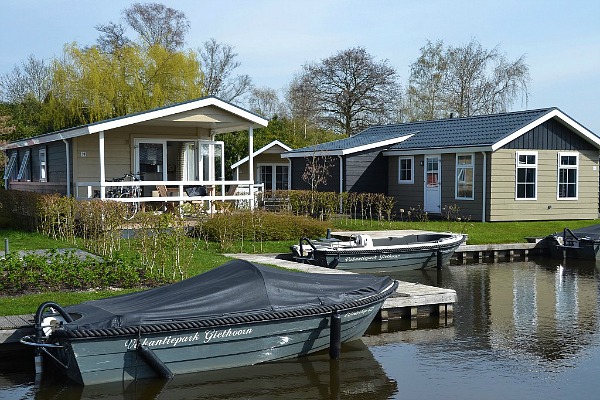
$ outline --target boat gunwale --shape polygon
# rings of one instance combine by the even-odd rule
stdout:
[[[346,253],[381,253],[385,254],[390,253],[399,253],[423,250],[444,250],[460,246],[465,240],[464,234],[462,236],[453,237],[443,242],[441,241],[428,243],[424,242],[401,245],[397,245],[373,247],[328,247],[317,243],[315,249],[311,249],[308,251],[315,253],[337,254]]]
[[[166,323],[148,324],[142,324],[133,326],[92,329],[71,329],[59,328],[51,334],[50,339],[66,338],[70,340],[87,340],[96,338],[126,336],[199,329],[232,326],[243,324],[267,322],[331,314],[340,311],[349,311],[383,301],[393,293],[398,286],[398,282],[394,279],[391,284],[382,291],[350,302],[332,305],[321,305],[316,307],[299,309],[267,312],[226,317],[209,318],[186,321],[174,321]]]

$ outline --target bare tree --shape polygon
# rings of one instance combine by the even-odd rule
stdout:
[[[317,104],[317,90],[312,86],[312,82],[307,75],[298,74],[294,77],[287,90],[286,95],[286,99],[293,122],[299,121],[302,125],[303,133],[305,139],[307,136],[307,131],[309,126],[316,126],[318,113]]]
[[[435,43],[427,41],[427,44],[421,48],[421,55],[418,60],[411,64],[411,74],[409,79],[408,96],[410,103],[408,107],[410,114],[408,120],[423,119],[434,119],[441,118],[446,115],[443,109],[443,94],[445,79],[447,68],[447,61],[443,55],[443,44],[441,40]]]
[[[100,35],[97,40],[97,43],[100,50],[106,53],[114,54],[131,43],[130,39],[126,35],[126,27],[121,24],[117,24],[110,22],[107,24],[100,24],[95,26],[95,29],[99,31]]]
[[[51,83],[51,70],[44,60],[35,58],[35,56],[31,55],[19,66],[15,66],[11,72],[0,76],[0,88],[1,98],[8,103],[17,103],[22,102],[28,97],[32,98],[41,103],[50,91]]]
[[[319,186],[327,184],[327,180],[330,176],[331,158],[328,156],[318,156],[314,151],[312,155],[313,156],[305,158],[305,168],[301,177],[303,181],[307,183],[310,186],[311,196],[310,212],[314,215],[315,205],[315,200],[316,192]]]
[[[146,45],[151,46],[158,44],[162,45],[166,49],[172,51],[182,48],[185,42],[185,37],[190,27],[189,21],[183,12],[171,8],[159,3],[135,3],[123,11],[124,17],[128,24],[139,36]]]
[[[398,95],[398,87],[395,70],[388,64],[387,60],[376,62],[373,58],[364,48],[358,47],[341,51],[335,55],[316,63],[306,64],[297,81],[297,87],[303,90],[310,90],[315,91],[310,95],[298,96],[305,99],[315,98],[319,120],[324,126],[339,132],[350,135],[374,123],[379,123],[386,120],[392,111],[390,103]]]
[[[247,75],[242,75],[232,76],[235,69],[242,64],[236,60],[237,55],[232,46],[226,44],[218,43],[213,37],[204,43],[203,47],[199,49],[204,77],[204,86],[208,95],[216,96],[226,101],[232,101],[246,93],[251,87],[251,78]]]
[[[253,88],[251,91],[251,95],[248,101],[249,106],[251,111],[268,118],[271,118],[277,116],[284,116],[285,111],[277,93],[274,89],[264,87],[266,88]]]
[[[478,115],[506,111],[520,95],[527,101],[529,77],[529,70],[523,55],[515,61],[507,61],[505,56],[499,53],[498,47],[488,50],[484,48],[474,39],[464,46],[444,48],[442,40],[433,44],[429,41],[421,50],[421,57],[411,65],[411,74],[407,91],[409,115],[409,119],[433,119],[446,117],[452,113],[462,116]]]

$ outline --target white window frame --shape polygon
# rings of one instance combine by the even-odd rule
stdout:
[[[288,174],[287,185],[289,190],[290,185],[289,178],[289,164],[285,163],[270,163],[267,162],[263,163],[256,163],[256,172],[255,177],[257,178],[257,182],[265,185],[263,190],[269,190],[273,191],[278,190],[276,187],[276,181],[277,167],[284,167],[288,168]],[[266,166],[272,166],[272,172],[271,181],[267,187],[267,182],[258,182],[259,179],[261,179],[261,173],[260,175],[261,168]]]
[[[575,152],[558,152],[557,165],[557,200],[561,201],[578,200],[579,178],[579,153]],[[560,197],[560,188],[561,184],[560,180],[561,174],[561,170],[573,170],[574,168],[575,172],[575,197]],[[575,165],[561,165],[561,157],[575,157],[576,163]]]
[[[455,170],[456,174],[455,187],[455,200],[474,200],[475,188],[475,153],[457,153],[455,159]],[[463,170],[472,169],[471,196],[465,197],[459,196],[459,169]],[[459,157],[463,157],[468,155],[471,159],[471,162],[468,164],[459,164]]]
[[[398,184],[413,184],[414,182],[414,156],[403,156],[398,158]],[[404,160],[410,160],[411,165],[410,166],[411,179],[409,180],[402,180],[401,177],[401,161]]]
[[[537,151],[517,151],[515,159],[515,201],[536,201],[538,193],[538,165],[539,157]],[[531,168],[535,169],[535,177],[534,175],[535,182],[535,186],[534,188],[535,192],[535,196],[530,198],[522,197],[518,197],[518,187],[519,183],[518,178],[518,173],[519,169],[526,169]],[[520,156],[535,156],[535,164],[520,164],[519,161]]]
[[[42,182],[47,182],[47,152],[45,146],[44,148],[40,148],[38,153],[39,159],[39,181]]]

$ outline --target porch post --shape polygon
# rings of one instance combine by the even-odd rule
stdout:
[[[100,198],[105,200],[105,185],[104,187],[105,179],[105,150],[104,135],[104,131],[99,131],[99,151],[100,173],[100,185],[101,183],[100,192]]]
[[[248,143],[249,149],[249,179],[251,183],[249,190],[249,192],[251,199],[250,204],[252,209],[254,209],[254,195],[253,191],[254,187],[254,173],[253,150],[253,128],[251,124],[248,129],[248,135],[249,139]]]

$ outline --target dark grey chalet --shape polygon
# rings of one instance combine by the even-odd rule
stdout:
[[[443,213],[444,207],[457,206],[462,216],[481,221],[549,220],[558,219],[593,219],[598,217],[598,202],[600,138],[557,108],[535,110],[370,127],[352,137],[286,152],[281,156],[290,159],[292,189],[306,189],[307,185],[301,178],[307,164],[316,159],[328,161],[330,175],[326,184],[318,190],[342,192],[347,191],[384,193],[395,198],[397,211],[417,208],[434,215]]]

